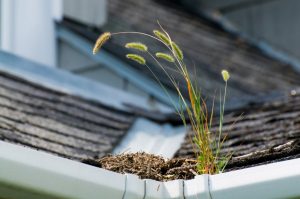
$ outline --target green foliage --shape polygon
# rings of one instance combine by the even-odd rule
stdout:
[[[221,74],[225,83],[224,94],[220,98],[220,109],[219,132],[213,132],[215,136],[212,136],[211,128],[213,115],[214,102],[209,116],[205,101],[204,101],[201,95],[200,89],[192,82],[190,74],[183,60],[183,53],[179,46],[174,42],[166,31],[160,26],[161,30],[154,30],[153,32],[155,36],[140,32],[119,32],[110,34],[109,36],[121,34],[137,34],[146,36],[162,43],[166,49],[170,51],[170,54],[158,52],[155,53],[155,56],[149,51],[146,45],[136,42],[129,43],[125,45],[126,48],[130,48],[145,52],[152,58],[167,76],[169,78],[177,92],[180,99],[180,108],[175,107],[177,112],[186,126],[188,121],[191,125],[191,129],[194,133],[194,137],[192,140],[197,161],[197,172],[200,174],[214,174],[222,172],[227,164],[231,156],[230,154],[224,155],[221,154],[222,146],[225,138],[222,138],[222,129],[227,87],[227,82],[230,77],[228,71],[222,70]],[[166,70],[166,66],[161,64],[158,59],[163,59],[173,64],[173,68],[183,77],[188,91],[188,99],[185,98],[182,91],[174,77],[169,74]],[[166,91],[159,79],[152,70],[146,63],[145,59],[141,56],[136,54],[127,54],[126,57],[140,64],[147,66],[162,87]],[[100,41],[100,46],[104,45]],[[188,118],[185,117],[187,113]],[[95,47],[97,46],[97,40]]]

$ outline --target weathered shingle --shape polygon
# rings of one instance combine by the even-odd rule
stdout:
[[[21,144],[69,158],[76,159],[89,158],[101,156],[110,152],[121,139],[133,122],[134,118],[133,114],[120,111],[104,106],[99,103],[90,101],[62,93],[43,87],[4,73],[0,73],[0,139],[10,142]]]
[[[253,165],[261,164],[290,158],[300,157],[300,95],[298,90],[298,94],[286,96],[282,96],[281,100],[275,100],[263,103],[264,104],[256,104],[245,108],[230,112],[224,116],[224,122],[223,131],[227,136],[226,140],[224,143],[223,153],[233,153],[233,159],[229,165],[228,169],[247,167]],[[177,156],[194,156],[193,147],[189,138],[193,136],[191,131],[177,153]],[[212,132],[218,132],[218,118],[216,118]]]

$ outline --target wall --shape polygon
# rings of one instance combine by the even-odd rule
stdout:
[[[55,66],[56,57],[55,48],[55,25],[53,13],[54,5],[59,5],[56,0],[55,1],[47,0],[42,1],[38,0],[1,0],[1,49],[47,66]]]

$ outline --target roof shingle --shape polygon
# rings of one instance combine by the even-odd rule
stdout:
[[[0,139],[10,142],[29,146],[62,156],[74,159],[90,158],[101,156],[110,152],[121,139],[133,122],[135,118],[133,114],[128,113],[110,108],[99,103],[93,102],[43,87],[4,73],[0,73]]]
[[[233,158],[228,167],[228,169],[248,167],[255,165],[278,161],[282,159],[290,159],[300,157],[300,95],[298,90],[295,95],[294,90],[292,95],[288,95],[282,96],[280,100],[276,100],[254,105],[228,113],[224,117],[223,131],[226,136],[226,140],[223,145],[223,153],[233,153]],[[193,147],[190,141],[190,139],[193,135],[191,131],[186,137],[184,142],[175,156],[185,156],[189,157],[194,156]],[[218,130],[218,118],[215,118],[215,123],[212,128],[212,132],[216,133]]]

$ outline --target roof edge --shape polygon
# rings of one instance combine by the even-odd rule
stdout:
[[[41,196],[46,199],[61,198],[82,198],[97,199],[101,197],[106,198],[122,198],[124,193],[126,177],[124,175],[101,169],[78,162],[56,156],[43,152],[38,151],[28,148],[0,141],[0,187],[1,197],[14,198],[18,199],[24,198],[24,195],[17,195],[20,191],[28,197],[26,198],[42,198],[37,196]]]
[[[66,198],[90,198],[90,199],[102,197],[107,198],[131,198],[135,197],[142,198],[188,198],[220,199],[223,198],[238,199],[242,198],[246,199],[259,198],[269,199],[274,198],[295,198],[300,196],[299,183],[300,185],[300,159],[289,160],[220,174],[214,175],[200,175],[191,180],[176,180],[165,182],[161,182],[147,179],[141,180],[136,175],[128,174],[123,175],[95,167],[31,149],[0,141],[0,191],[8,197],[23,198],[25,195],[15,195],[22,191],[33,199],[39,194],[46,198],[51,198],[55,197]]]

